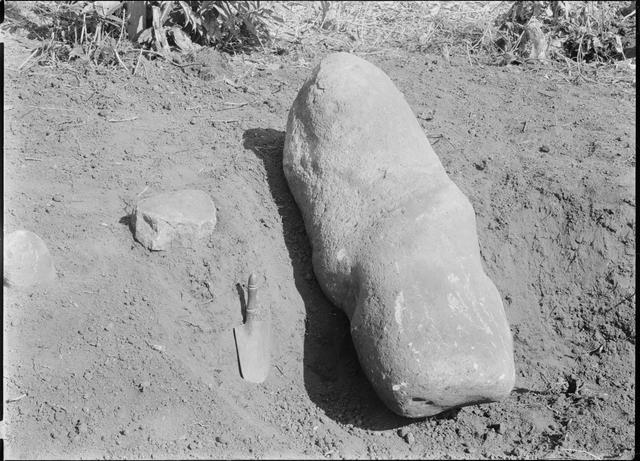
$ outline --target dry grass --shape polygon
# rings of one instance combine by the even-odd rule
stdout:
[[[50,66],[68,62],[77,59],[84,62],[94,64],[119,65],[128,70],[120,56],[134,49],[132,45],[126,38],[124,15],[122,9],[108,15],[101,15],[87,2],[66,2],[42,1],[40,2],[6,2],[7,19],[1,28],[14,32],[26,32],[29,38],[38,40],[40,44],[33,51],[27,60],[22,63],[18,70],[27,69],[37,63]]]
[[[311,2],[269,2],[271,7],[284,21],[272,25],[270,29],[276,45],[285,49],[296,46],[357,53],[363,55],[379,53],[393,53],[396,49],[442,55],[447,60],[454,56],[463,56],[470,64],[505,65],[515,62],[537,70],[544,65],[546,74],[550,72],[559,73],[558,77],[575,83],[601,81],[608,83],[624,82],[635,85],[635,59],[613,63],[574,61],[568,59],[531,63],[512,59],[512,50],[501,49],[495,44],[500,35],[495,21],[509,10],[515,2],[509,1],[496,2],[488,1],[359,1],[339,2],[315,1]],[[598,22],[598,17],[594,16],[594,24]]]
[[[413,51],[427,51],[440,49],[445,45],[453,50],[471,51],[492,40],[491,23],[499,13],[508,10],[511,2],[470,1],[466,2],[415,1],[373,1],[327,2],[315,1],[311,2],[273,2],[272,7],[284,20],[281,24],[274,24],[272,35],[277,40],[309,46],[323,46],[332,50],[367,53],[397,48]]]

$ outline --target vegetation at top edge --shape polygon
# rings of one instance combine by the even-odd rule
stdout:
[[[635,56],[635,2],[545,1],[512,1],[508,10],[489,21],[483,21],[484,30],[473,25],[474,17],[470,13],[464,27],[460,25],[460,15],[447,19],[445,7],[440,14],[429,15],[441,2],[292,2],[218,1],[144,1],[144,20],[134,37],[127,33],[131,2],[119,1],[6,2],[6,20],[1,28],[28,30],[31,37],[43,42],[30,58],[37,62],[66,62],[77,59],[95,64],[124,65],[121,55],[136,48],[165,56],[173,52],[191,53],[203,47],[214,47],[233,54],[271,46],[274,31],[286,27],[301,29],[294,15],[289,15],[285,21],[276,11],[294,6],[311,12],[317,17],[307,29],[308,33],[364,35],[365,28],[380,33],[376,44],[382,47],[392,36],[384,31],[401,26],[392,22],[406,22],[404,38],[411,39],[410,31],[419,24],[430,31],[416,48],[423,49],[442,39],[452,44],[473,39],[466,47],[474,53],[500,54],[509,57],[501,63],[508,64],[532,60],[608,63]],[[404,8],[408,10],[406,15],[398,15]]]

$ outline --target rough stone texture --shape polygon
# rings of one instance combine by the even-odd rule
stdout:
[[[26,287],[38,284],[47,284],[56,279],[56,272],[52,257],[44,241],[35,233],[24,230],[17,230],[5,236],[3,252],[4,267],[3,284],[10,286]]]
[[[500,295],[481,265],[474,211],[468,199],[448,177],[407,103],[388,77],[380,69],[362,59],[344,52],[325,57],[302,87],[289,113],[283,159],[284,174],[301,212],[312,244],[314,272],[326,296],[349,315],[352,337],[361,365],[376,391],[389,408],[402,416],[417,417],[433,415],[453,407],[505,398],[513,387],[515,378],[512,339]]]
[[[176,238],[184,242],[201,238],[210,234],[216,226],[216,210],[214,202],[207,193],[197,190],[183,190],[174,192],[162,193],[139,201],[134,212],[133,219],[134,234],[136,239],[150,250],[156,251],[168,249]]]

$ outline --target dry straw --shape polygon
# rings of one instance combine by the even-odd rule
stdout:
[[[272,7],[283,19],[282,23],[274,24],[272,36],[277,39],[309,46],[324,45],[327,49],[363,53],[381,52],[398,48],[413,51],[439,51],[444,45],[453,51],[472,52],[492,42],[491,24],[498,14],[507,10],[512,2],[470,1],[466,2],[366,1],[332,2],[317,1],[313,2],[274,2]]]
[[[298,46],[316,50],[355,52],[359,54],[392,53],[399,49],[407,51],[441,54],[447,62],[451,56],[462,56],[471,64],[505,65],[516,64],[535,70],[545,69],[559,74],[558,78],[577,83],[584,81],[610,83],[624,82],[635,85],[635,60],[585,62],[583,50],[579,50],[577,59],[568,59],[561,54],[541,59],[527,59],[532,56],[521,56],[528,40],[531,48],[530,31],[537,29],[541,38],[550,27],[546,23],[541,31],[539,26],[525,27],[509,40],[507,46],[499,47],[496,42],[505,35],[499,28],[500,18],[505,16],[518,2],[466,1],[449,2],[437,1],[317,1],[313,2],[267,2],[282,20],[269,26],[278,48]],[[573,1],[572,7],[591,15],[585,19],[592,36],[614,33],[605,29],[611,22],[609,18],[624,2],[594,6]],[[635,35],[634,10],[619,19],[629,25]],[[581,30],[573,17],[574,22],[565,22],[557,26],[570,30]],[[554,2],[519,2],[533,4],[550,4]],[[574,42],[579,43],[586,38],[578,35]]]

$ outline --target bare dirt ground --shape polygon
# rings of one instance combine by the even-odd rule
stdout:
[[[293,47],[281,55],[261,53],[231,57],[208,49],[195,56],[197,65],[180,67],[161,60],[143,61],[133,77],[118,66],[71,65],[19,67],[29,55],[33,43],[23,36],[4,33],[4,233],[27,228],[44,238],[55,260],[59,279],[53,287],[26,290],[4,287],[4,437],[6,458],[482,458],[631,459],[635,454],[635,243],[636,85],[566,81],[541,69],[468,64],[467,59],[393,50],[362,56],[385,70],[412,106],[447,171],[474,204],[484,266],[502,295],[515,343],[517,387],[507,400],[453,410],[437,417],[413,420],[394,415],[378,400],[359,367],[345,316],[325,299],[312,273],[310,248],[302,219],[283,176],[281,159],[287,111],[311,69],[329,50]],[[215,234],[200,245],[150,253],[133,239],[128,217],[138,198],[188,187],[210,192],[219,212]],[[273,369],[262,386],[240,379],[232,329],[242,323],[241,295],[251,270],[259,273],[259,299],[271,307],[274,323]]]

